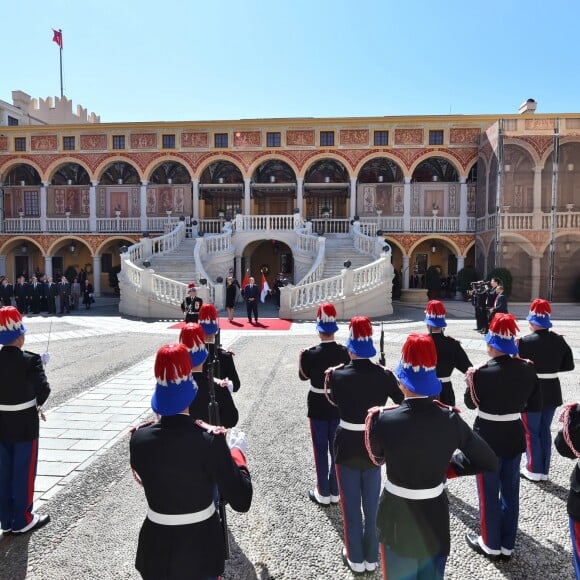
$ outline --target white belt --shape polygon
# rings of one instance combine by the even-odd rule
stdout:
[[[451,376],[447,376],[449,377],[438,377],[438,378],[442,383],[445,382],[451,382]]]
[[[487,413],[482,411],[479,408],[477,411],[477,416],[484,419],[491,421],[502,422],[515,421],[521,419],[521,413],[501,414],[500,415]]]
[[[387,479],[385,483],[385,490],[394,495],[407,499],[420,500],[438,497],[444,491],[444,484],[442,483],[435,487],[427,489],[411,489],[398,486],[392,483]]]
[[[215,504],[212,502],[208,507],[200,511],[186,514],[161,514],[156,512],[149,508],[147,512],[147,518],[154,523],[162,525],[172,526],[183,525],[187,525],[201,522],[210,518],[215,512]]]
[[[345,429],[353,431],[364,431],[365,429],[365,425],[364,423],[360,424],[352,423],[345,421],[341,419],[339,423],[340,426]]]
[[[31,400],[25,403],[9,405],[0,405],[0,411],[19,411],[27,409],[36,406],[36,399]]]
[[[310,386],[310,391],[314,393],[323,394],[325,394],[325,389],[321,388],[317,388],[312,386]]]
[[[559,376],[557,372],[555,373],[537,373],[537,377],[541,379],[555,379]]]

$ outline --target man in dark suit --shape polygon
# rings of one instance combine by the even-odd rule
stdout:
[[[30,297],[32,313],[35,314],[40,314],[41,300],[45,295],[45,291],[44,284],[38,281],[37,277],[33,275],[29,288],[29,297]]]
[[[26,314],[28,311],[28,307],[27,303],[29,294],[29,288],[24,276],[20,276],[17,281],[15,286],[14,293],[17,308],[21,314]]]
[[[0,289],[1,293],[2,304],[5,306],[12,306],[12,299],[14,292],[13,285],[9,283],[7,278],[4,277],[2,280],[2,284]]]
[[[45,294],[47,298],[48,310],[48,314],[56,314],[56,298],[58,295],[58,285],[54,282],[52,277],[49,277],[47,282],[45,284]]]
[[[71,287],[66,277],[62,276],[60,281],[58,285],[58,295],[60,299],[60,314],[69,313],[70,309],[70,303]]]
[[[494,316],[498,313],[508,314],[508,309],[507,298],[504,293],[504,289],[502,285],[497,285],[495,289],[495,297],[493,307],[489,311],[489,319],[490,323]]]
[[[260,291],[258,287],[255,283],[254,277],[249,277],[249,283],[243,288],[243,295],[246,302],[248,320],[251,324],[252,320],[252,314],[256,323],[258,322],[258,300],[260,295]]]
[[[50,394],[50,388],[43,367],[40,355],[22,349],[25,337],[25,328],[22,322],[22,316],[16,308],[8,306],[0,308],[0,342],[3,346],[0,352],[0,416],[0,523],[3,535],[10,533],[19,534],[32,531],[41,527],[49,522],[49,515],[40,515],[33,512],[34,489],[38,452],[39,426],[39,412],[42,416],[42,406]]]

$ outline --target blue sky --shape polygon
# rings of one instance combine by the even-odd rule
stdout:
[[[52,28],[62,28],[65,96],[100,115],[102,122],[163,121],[286,117],[319,117],[514,113],[526,98],[538,100],[538,112],[580,112],[579,32],[580,4],[577,0],[489,0],[485,2],[416,0],[293,0],[283,3],[272,0],[115,0],[34,0],[5,3],[1,11],[4,67],[0,79],[0,99],[11,102],[11,90],[21,89],[36,98],[60,94],[58,46],[52,42]]]

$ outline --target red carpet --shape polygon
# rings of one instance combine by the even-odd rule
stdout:
[[[220,317],[219,324],[221,330],[275,330],[279,331],[291,329],[292,321],[278,318],[265,318],[259,319],[258,323],[250,323],[244,318],[235,318],[231,323],[226,319]],[[169,329],[181,329],[185,324],[183,321],[170,326]]]

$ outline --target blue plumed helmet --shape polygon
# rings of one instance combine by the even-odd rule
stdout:
[[[489,330],[484,339],[488,345],[505,354],[510,355],[518,355],[518,348],[515,340],[516,335],[519,330],[516,319],[512,314],[496,314],[489,325]]]
[[[12,343],[20,336],[26,332],[25,328],[22,321],[22,316],[18,309],[12,306],[5,306],[0,309],[0,345],[6,345]]]
[[[347,348],[353,353],[359,357],[364,358],[370,358],[376,355],[376,350],[373,343],[372,332],[372,327],[369,317],[357,316],[352,318],[349,325],[350,335],[346,342]]]
[[[213,335],[217,333],[218,329],[218,320],[219,316],[216,307],[212,304],[203,304],[200,309],[198,317],[199,323],[202,327],[206,335]]]
[[[441,383],[436,374],[437,354],[433,340],[428,335],[412,333],[408,336],[402,349],[402,358],[394,373],[402,384],[411,391],[419,395],[426,396],[435,396],[439,394],[442,388]]]
[[[208,356],[208,352],[205,345],[206,338],[205,333],[201,325],[196,323],[187,323],[182,329],[180,333],[179,342],[185,345],[189,352],[191,358],[192,366],[196,367],[204,363]]]
[[[169,344],[161,347],[156,356],[154,369],[156,380],[156,386],[151,401],[151,407],[157,414],[167,416],[176,415],[191,405],[197,394],[197,385],[193,379],[191,372],[192,366],[190,355],[187,348],[184,344]]]
[[[446,313],[446,310],[442,302],[437,300],[432,300],[427,303],[425,312],[426,316],[424,322],[429,326],[437,328],[443,328],[447,326],[445,317]]]
[[[323,303],[318,307],[317,316],[317,321],[316,330],[321,333],[326,334],[334,334],[339,330],[336,321],[337,312],[333,304],[329,303]]]
[[[531,304],[529,313],[526,319],[531,323],[544,329],[548,329],[553,326],[550,317],[552,311],[549,301],[542,299],[535,299]]]

